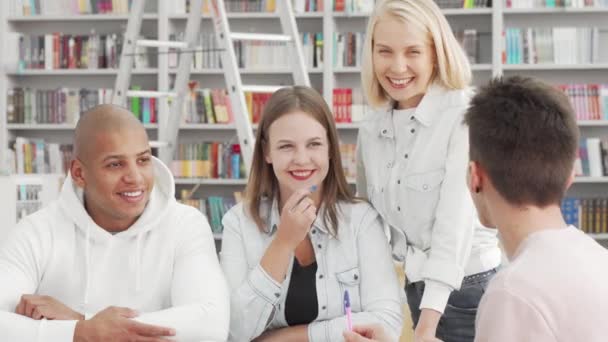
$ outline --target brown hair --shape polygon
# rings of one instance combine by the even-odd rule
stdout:
[[[512,205],[534,205],[542,207],[559,203],[567,190],[568,180],[571,175],[578,148],[579,131],[571,104],[563,92],[536,79],[516,76],[509,78],[498,78],[491,81],[474,96],[465,115],[465,123],[469,125],[470,159],[477,162],[486,170],[492,183],[500,194]]]
[[[271,165],[265,161],[265,145],[269,142],[268,135],[269,129],[273,122],[283,116],[298,111],[307,113],[321,124],[326,129],[329,146],[329,171],[323,182],[321,198],[325,207],[325,214],[323,218],[325,225],[331,229],[331,233],[336,235],[338,227],[338,215],[336,203],[340,201],[354,202],[355,200],[344,175],[341,160],[338,137],[332,114],[324,99],[314,89],[303,86],[294,86],[280,89],[273,94],[265,106],[261,118],[257,132],[251,170],[245,193],[245,199],[249,212],[260,230],[264,229],[265,223],[260,214],[260,205],[264,197],[272,198],[278,195],[278,183]]]

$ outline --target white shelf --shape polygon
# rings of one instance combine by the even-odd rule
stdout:
[[[582,176],[578,176],[574,178],[574,183],[583,184],[589,184],[604,183],[608,183],[608,177],[594,177]]]
[[[545,70],[549,71],[558,70],[608,70],[608,64],[604,63],[600,64],[504,64],[502,68],[506,71],[541,71]]]
[[[28,69],[21,71],[11,71],[7,72],[7,75],[12,76],[79,76],[92,76],[105,75],[114,76],[118,73],[118,69],[54,69],[50,70],[42,69]],[[132,73],[134,75],[154,75],[158,74],[158,69],[154,68],[147,69],[134,69]]]
[[[587,14],[608,13],[608,9],[603,7],[587,7],[585,8],[505,8],[503,11],[505,15],[524,15],[547,14],[557,14],[561,13],[574,14]]]
[[[175,184],[184,185],[194,185],[198,184],[205,185],[223,185],[242,186],[246,185],[248,179],[223,179],[201,178],[175,178]]]
[[[62,23],[66,21],[75,22],[105,21],[127,21],[129,16],[125,14],[77,14],[73,15],[44,15],[22,16],[12,16],[8,18],[8,21],[12,23],[44,22],[57,22]],[[143,20],[157,20],[159,15],[153,14],[144,14]]]
[[[231,123],[229,124],[212,124],[203,123],[199,124],[182,124],[180,127],[181,130],[204,130],[215,131],[232,130],[236,130],[236,125]],[[359,128],[359,123],[336,123],[336,128],[340,130],[354,130]],[[257,129],[257,123],[251,126],[253,129]]]
[[[608,127],[608,120],[579,120],[577,124],[581,127]]]
[[[278,13],[272,12],[233,12],[231,13],[227,13],[228,18],[231,19],[279,19]],[[295,15],[296,19],[308,19],[323,18],[323,12],[308,12],[306,13],[296,13]],[[187,20],[189,14],[173,14],[168,16],[170,20]],[[200,18],[211,20],[211,15],[209,14],[203,14]]]
[[[276,75],[285,74],[291,74],[292,70],[288,68],[278,68],[267,67],[263,68],[257,68],[239,69],[239,73],[244,74],[278,74]],[[194,69],[191,71],[191,75],[223,75],[223,69]],[[322,74],[323,70],[320,68],[314,68],[307,71],[311,74]],[[171,67],[170,72],[172,74],[177,74],[177,69]]]
[[[236,130],[236,128],[235,124],[209,124],[205,123],[197,124],[190,124],[186,123],[188,124],[182,124],[180,127],[181,130],[211,130],[215,131],[228,130]]]
[[[449,16],[458,16],[481,15],[488,15],[492,14],[492,8],[476,8],[472,9],[454,8],[447,8],[441,10],[444,15]],[[338,12],[334,12],[333,16],[337,18],[368,18],[370,15],[370,13],[358,13]]]
[[[592,233],[588,233],[588,235],[594,239],[599,240],[608,240],[608,234],[606,233],[596,234]]]
[[[10,130],[71,130],[75,129],[75,124],[7,124],[7,129]],[[144,128],[149,129],[157,129],[159,124],[143,124]]]
[[[334,73],[338,74],[355,73],[357,74],[361,72],[361,67],[359,66],[355,66],[357,67],[338,67],[334,68]],[[472,64],[470,68],[474,71],[491,71],[492,69],[492,65],[490,64]]]
[[[442,13],[447,16],[458,16],[479,15],[491,15],[492,13],[492,8],[482,8],[464,9],[460,9],[457,8],[453,9],[442,9]],[[499,1],[501,0],[497,0],[495,1]]]

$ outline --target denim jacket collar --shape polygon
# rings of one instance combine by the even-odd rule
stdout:
[[[269,235],[273,235],[276,231],[278,229],[278,225],[280,221],[280,213],[276,196],[271,200],[267,197],[262,199],[262,208],[261,212],[265,214],[266,227],[265,232]],[[325,225],[325,221],[323,218],[325,214],[325,207],[326,206],[322,205],[318,212],[316,219],[313,223],[313,227],[317,229],[321,232],[327,234],[331,236],[331,230]]]
[[[440,99],[445,99],[444,95],[447,90],[443,87],[435,83],[431,83],[426,93],[417,107],[415,111],[414,116],[421,124],[427,127],[431,126],[436,120],[441,111],[439,109],[451,105]],[[393,109],[395,106],[395,102],[391,101],[389,104],[387,109],[381,113],[379,129],[379,136],[386,138],[393,139],[395,135],[392,118]]]

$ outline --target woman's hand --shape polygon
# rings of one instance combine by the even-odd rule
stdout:
[[[299,243],[305,239],[316,217],[316,213],[317,209],[313,201],[309,196],[311,192],[309,189],[302,189],[293,193],[286,202],[281,212],[280,222],[278,228],[276,239],[284,245],[289,246],[290,250],[295,250]]]

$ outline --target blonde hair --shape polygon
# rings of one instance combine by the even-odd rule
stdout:
[[[323,181],[322,194],[321,198],[325,209],[323,220],[325,225],[330,229],[332,234],[337,235],[338,227],[338,200],[352,203],[356,201],[346,180],[342,167],[338,136],[332,113],[322,96],[312,88],[301,86],[280,88],[270,98],[264,107],[258,128],[255,142],[251,170],[245,192],[246,205],[250,214],[260,230],[264,230],[265,222],[260,211],[260,206],[264,198],[274,199],[278,194],[278,183],[271,164],[267,163],[264,157],[269,139],[268,135],[270,127],[276,120],[285,115],[300,111],[309,115],[321,124],[326,130],[329,146],[329,168],[327,176]]]
[[[434,81],[448,89],[463,89],[469,86],[472,77],[470,64],[462,48],[456,39],[445,17],[433,0],[381,0],[376,6],[369,20],[363,49],[362,70],[361,78],[363,89],[369,104],[373,107],[380,107],[386,105],[391,100],[380,84],[374,72],[373,63],[373,35],[376,24],[385,17],[389,15],[403,20],[419,27],[428,33],[428,38],[435,54]]]

